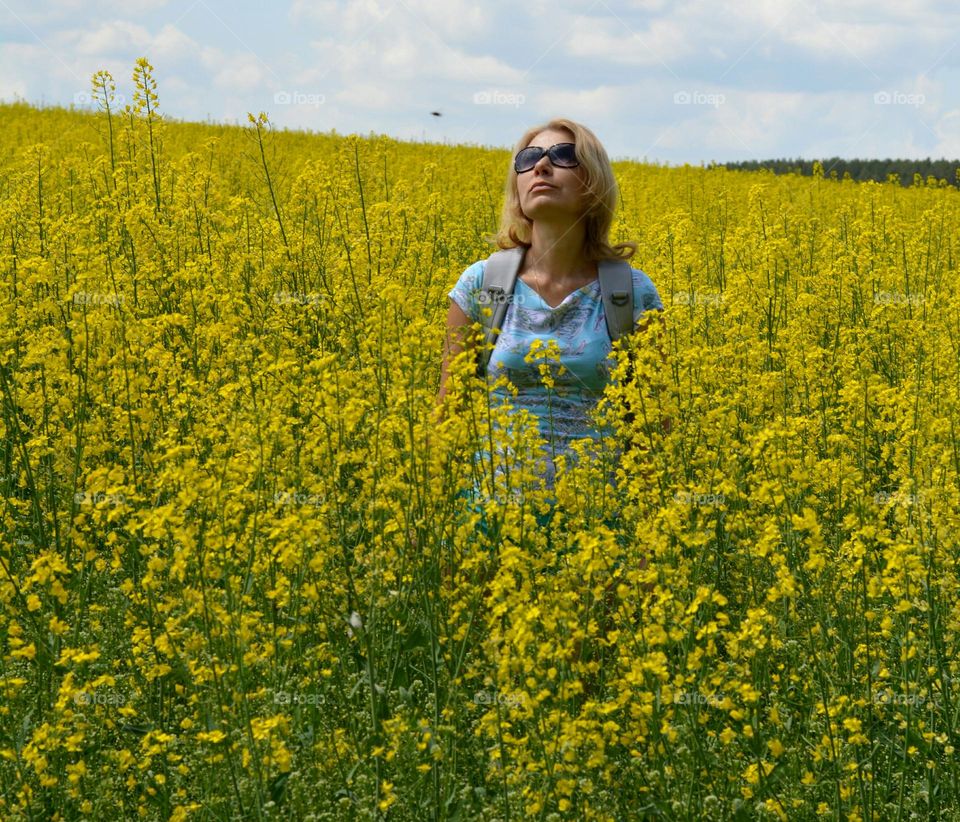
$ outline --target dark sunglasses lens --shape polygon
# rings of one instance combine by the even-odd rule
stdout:
[[[532,169],[543,155],[544,151],[541,147],[527,147],[519,152],[516,156],[515,161],[515,170],[519,173]]]
[[[575,145],[571,143],[564,143],[555,145],[550,154],[551,161],[556,165],[562,167],[572,167],[578,165],[575,150]]]

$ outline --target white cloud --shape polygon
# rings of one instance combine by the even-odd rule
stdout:
[[[436,68],[442,78],[468,82],[495,83],[514,85],[522,84],[526,78],[525,73],[490,55],[475,56],[451,49],[440,55]]]
[[[332,18],[338,12],[338,3],[334,0],[293,0],[288,15],[293,22],[323,22]]]
[[[7,100],[12,100],[17,97],[29,100],[31,89],[25,75],[21,73],[20,69],[27,60],[31,59],[37,48],[13,43],[4,46],[0,53],[0,99]]]
[[[635,30],[616,22],[593,20],[587,27],[579,28],[569,34],[566,47],[569,54],[579,58],[591,58],[631,65],[648,65],[665,64],[669,66],[679,59],[695,53],[695,44],[678,22],[665,19],[654,20],[646,29]]]
[[[125,21],[116,21],[102,24],[93,30],[74,30],[68,33],[71,38],[76,38],[73,45],[75,53],[86,56],[117,53],[131,49],[142,50],[150,44],[152,38],[144,27]]]
[[[492,87],[508,92],[522,92],[525,78],[522,72],[492,54],[473,54],[447,41],[401,3],[389,16],[380,4],[367,0],[366,5],[373,12],[365,27],[355,6],[323,27],[330,35],[312,42],[309,60],[314,66],[297,73],[296,79],[301,86],[332,97],[344,105],[355,105],[367,111],[380,108],[380,113],[442,106],[452,100],[466,103],[479,90]],[[439,6],[431,9],[421,1],[420,9],[439,14]]]
[[[212,72],[212,78],[214,87],[238,94],[245,92],[264,91],[280,82],[255,54],[241,53],[230,55],[211,50],[205,53],[204,63]]]
[[[593,8],[589,22],[577,21],[570,11],[558,14],[557,28],[565,31],[566,53],[578,59],[610,64],[660,67],[681,77],[701,66],[715,74],[719,63],[724,71],[739,65],[742,75],[758,57],[773,65],[786,58],[796,61],[798,52],[817,61],[855,69],[859,76],[883,77],[892,65],[929,63],[956,42],[953,33],[960,24],[960,11],[949,7],[939,8],[935,2],[915,2],[909,8],[889,0],[838,5],[821,0],[757,0],[746,7],[731,0],[693,0],[667,6],[657,3],[632,4],[636,12],[603,3]],[[960,46],[952,59],[960,59]]]
[[[834,59],[838,57],[842,60],[851,58],[865,62],[870,71],[883,71],[882,65],[874,65],[895,49],[901,47],[903,36],[903,26],[884,23],[850,23],[825,20],[815,17],[808,19],[805,25],[789,25],[782,27],[779,32],[785,42],[795,44],[809,53],[822,58]],[[927,39],[932,32],[927,32],[923,39]]]
[[[893,157],[960,156],[960,108],[939,114],[933,105],[876,104],[872,92],[743,92],[731,88],[720,106],[677,106],[680,120],[658,130],[658,146],[676,154],[699,155],[704,159],[766,159],[778,157]]]
[[[10,14],[14,20],[31,27],[74,26],[105,16],[111,17],[136,15],[158,10],[168,5],[169,0],[46,0],[41,4],[27,0],[3,0],[4,11]]]
[[[722,104],[708,110],[704,117],[710,125],[699,137],[710,144],[750,156],[766,156],[785,135],[798,127],[798,120],[813,108],[819,108],[817,95],[804,92],[738,92],[734,90],[726,94]]]
[[[396,94],[380,85],[359,82],[352,85],[346,90],[340,91],[334,95],[334,99],[341,103],[366,109],[389,109],[396,105],[398,101]]]
[[[357,19],[345,19],[339,37],[334,35],[310,43],[314,50],[308,59],[318,64],[312,76],[317,77],[339,74],[349,81],[351,76],[361,76],[367,81],[377,77],[388,83],[404,80],[409,82],[426,81],[516,84],[524,81],[524,73],[495,56],[488,54],[474,55],[448,43],[431,30],[424,28],[416,18],[400,8],[392,13],[388,24],[372,23],[362,28]],[[376,20],[386,21],[385,14]],[[311,79],[311,74],[307,72],[304,79]]]
[[[552,90],[536,94],[533,101],[537,110],[545,117],[564,116],[575,120],[604,118],[611,117],[624,108],[628,99],[624,89],[610,86],[601,86],[594,89],[578,91]]]
[[[149,48],[150,54],[155,56],[159,59],[164,59],[170,61],[182,60],[196,55],[201,48],[197,42],[175,26],[166,23],[152,39]]]
[[[956,108],[943,113],[935,125],[935,130],[938,140],[932,156],[954,159],[960,158],[960,108]]]
[[[768,158],[784,153],[778,148],[788,139],[802,132],[813,111],[817,130],[831,134],[834,138],[843,133],[825,118],[823,109],[830,106],[835,95],[819,95],[803,92],[744,92],[734,89],[717,92],[701,92],[699,97],[691,92],[690,102],[673,105],[666,115],[668,123],[665,127],[651,126],[657,133],[657,146],[675,153],[703,159]],[[705,102],[710,94],[723,96],[712,103]],[[665,117],[660,117],[657,122],[662,123]]]
[[[629,5],[633,8],[645,11],[658,11],[667,8],[668,4],[667,0],[633,0]]]
[[[648,156],[672,161],[796,155],[803,152],[893,155],[911,148],[925,155],[960,155],[960,40],[960,10],[940,0],[759,0],[745,7],[732,0],[597,0],[533,0],[520,4],[496,0],[482,7],[472,0],[293,0],[285,16],[258,17],[231,14],[225,0],[201,0],[194,15],[188,2],[174,7],[163,0],[29,0],[5,0],[14,16],[0,54],[0,96],[70,103],[76,94],[88,91],[91,73],[104,67],[114,75],[120,93],[130,98],[135,57],[146,55],[156,67],[161,110],[185,118],[244,119],[246,111],[270,110],[288,127],[332,128],[504,145],[531,123],[556,114],[573,116],[614,139],[606,144],[612,156]],[[873,93],[923,94],[921,106],[874,104]],[[523,104],[474,106],[474,94],[485,91],[523,97]],[[724,104],[674,105],[674,93],[724,94]],[[273,96],[282,91],[325,102],[275,106]]]
[[[292,20],[312,22],[323,26],[326,32],[360,35],[390,19],[392,23],[404,18],[415,21],[416,27],[426,34],[447,41],[475,41],[478,36],[489,33],[496,24],[498,17],[512,8],[503,2],[480,4],[466,0],[385,0],[350,0],[338,2],[334,0],[294,0],[289,13]]]
[[[490,32],[494,25],[494,17],[509,12],[513,7],[502,3],[481,5],[467,0],[404,0],[403,6],[425,22],[435,34],[447,41],[457,41],[476,42],[477,38]]]

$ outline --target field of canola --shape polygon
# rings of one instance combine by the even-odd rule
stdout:
[[[451,383],[463,401],[440,424],[433,421],[449,288],[467,265],[490,254],[510,152],[273,130],[263,115],[241,128],[165,120],[148,63],[135,70],[134,110],[87,112],[0,105],[0,817],[7,820],[530,819],[788,819],[891,820],[960,818],[960,575],[960,193],[919,179],[911,186],[615,162],[623,202],[610,239],[640,244],[632,263],[652,277],[665,304],[664,363],[641,333],[625,346],[638,379],[610,392],[605,409],[629,444],[616,499],[589,461],[560,474],[557,513],[546,530],[535,525],[543,501],[531,469],[536,429],[518,422],[510,434],[507,485],[489,487],[485,532],[458,492],[473,484],[468,454],[502,414],[459,358]],[[109,97],[110,78],[99,73],[93,84]]]

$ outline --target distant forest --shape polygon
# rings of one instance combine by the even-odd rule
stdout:
[[[735,170],[758,170],[764,167],[776,174],[797,173],[808,176],[813,176],[818,165],[820,175],[826,178],[862,181],[871,180],[886,182],[892,178],[904,186],[914,185],[951,186],[957,187],[960,183],[960,161],[942,159],[938,160],[876,159],[855,159],[847,160],[835,157],[823,160],[781,159],[719,163],[711,163],[710,167],[722,166]]]

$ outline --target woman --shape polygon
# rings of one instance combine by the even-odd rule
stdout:
[[[515,288],[486,370],[490,383],[505,374],[518,391],[512,403],[534,415],[545,444],[542,464],[545,487],[554,488],[555,458],[564,452],[572,462],[571,441],[591,437],[611,464],[617,460],[604,445],[612,432],[596,430],[588,414],[601,397],[613,364],[598,276],[598,260],[609,258],[629,259],[636,252],[636,243],[609,244],[608,236],[619,194],[607,153],[592,131],[572,120],[556,119],[528,130],[517,144],[506,184],[506,195],[499,231],[494,239],[499,248],[526,247]],[[437,401],[438,416],[442,416],[450,360],[465,347],[467,329],[480,318],[481,301],[477,300],[486,260],[469,265],[449,294],[446,346]],[[651,278],[639,269],[632,269],[635,325],[639,329],[649,319],[644,312],[664,309]],[[553,387],[544,386],[538,364],[525,361],[533,342],[557,341],[563,371],[553,371]],[[481,494],[478,482],[473,495]]]

